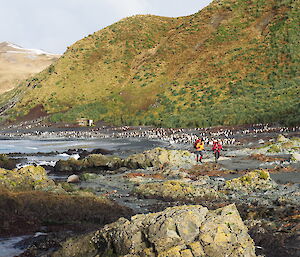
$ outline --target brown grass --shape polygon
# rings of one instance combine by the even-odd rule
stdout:
[[[103,199],[93,196],[60,195],[43,192],[22,192],[14,193],[4,190],[0,190],[0,235],[14,235],[22,233],[37,231],[41,225],[52,226],[59,230],[67,227],[70,229],[77,229],[84,230],[93,227],[99,227],[103,225],[114,221],[120,217],[132,215],[129,209],[120,206],[113,202],[104,198]]]

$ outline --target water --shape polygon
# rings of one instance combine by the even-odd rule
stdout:
[[[65,160],[71,157],[78,158],[78,155],[70,155],[63,153],[70,149],[81,149],[89,151],[99,148],[106,149],[114,152],[121,157],[125,157],[136,152],[141,152],[145,150],[160,146],[164,146],[167,144],[158,140],[136,139],[135,138],[121,139],[110,138],[108,139],[79,139],[75,140],[57,139],[53,139],[49,140],[45,139],[38,140],[20,139],[0,139],[0,154],[21,153],[17,158],[26,158],[27,160],[22,162],[17,166],[19,168],[25,165],[31,165],[33,164],[54,166],[58,160]],[[54,153],[52,154],[41,154],[39,153]]]
[[[10,257],[18,255],[25,251],[23,250],[25,249],[17,248],[16,245],[18,243],[27,238],[29,238],[29,236],[19,236],[21,237],[4,238],[0,238],[0,257]]]
[[[125,157],[136,152],[141,152],[145,150],[160,146],[164,146],[167,144],[159,140],[136,139],[132,138],[124,139],[118,139],[110,138],[110,139],[64,140],[65,139],[46,140],[44,139],[40,140],[18,139],[0,139],[0,154],[21,153],[17,158],[27,158],[17,165],[19,167],[32,164],[54,166],[56,162],[61,159],[67,159],[71,157],[80,157],[77,155],[69,155],[64,152],[70,149],[81,149],[90,151],[94,149],[100,148],[114,151],[117,156]],[[0,238],[0,257],[10,257],[18,255],[25,250],[17,247],[17,243],[29,237],[27,236],[21,236],[23,237]],[[66,179],[68,176],[61,176],[49,175],[53,179]],[[54,153],[52,154],[41,154],[39,153]]]
[[[102,140],[42,140],[27,140],[23,139],[15,140],[5,140],[1,139],[0,142],[0,153],[33,153],[44,152],[44,153],[56,151],[61,152],[65,151],[69,149],[83,149],[87,150],[102,147],[108,149],[114,149],[115,144],[116,143]]]

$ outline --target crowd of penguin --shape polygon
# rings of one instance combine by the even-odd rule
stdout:
[[[255,124],[247,127],[239,127],[223,128],[219,127],[186,129],[182,128],[164,128],[142,127],[131,127],[127,126],[115,127],[104,126],[95,128],[82,128],[74,130],[58,129],[54,131],[30,130],[29,132],[25,132],[24,127],[22,129],[11,132],[0,132],[0,137],[12,138],[17,137],[26,138],[30,138],[34,137],[51,139],[52,138],[79,139],[108,138],[140,138],[165,141],[171,145],[177,144],[181,144],[191,145],[197,138],[201,138],[208,145],[212,145],[215,140],[219,140],[222,145],[233,145],[240,144],[240,138],[247,136],[252,136],[256,137],[258,134],[269,133],[288,133],[293,132],[298,133],[300,130],[300,126],[291,128],[276,126],[272,126],[268,124]]]

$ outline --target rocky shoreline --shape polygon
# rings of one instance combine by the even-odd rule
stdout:
[[[38,256],[42,254],[46,256],[206,256],[223,256],[230,254],[234,256],[299,256],[300,183],[296,181],[285,183],[278,183],[272,179],[272,175],[299,174],[300,168],[298,156],[300,141],[293,133],[265,139],[256,138],[251,142],[226,146],[219,163],[214,164],[211,152],[206,152],[203,164],[196,164],[193,152],[178,149],[188,149],[182,143],[169,141],[168,148],[158,147],[136,153],[118,156],[118,151],[111,152],[100,149],[93,152],[81,151],[72,153],[79,153],[79,159],[59,160],[48,175],[43,168],[31,166],[12,170],[11,157],[1,156],[0,165],[7,169],[1,169],[0,179],[2,204],[1,235],[4,236],[41,231],[45,234],[23,242],[26,251],[19,256]],[[236,215],[232,224],[240,224],[245,227],[236,229],[246,231],[243,237],[228,225],[222,216],[228,208]],[[202,212],[204,207],[207,213],[202,224],[195,223],[186,213],[195,213]],[[215,230],[204,230],[196,235],[194,231],[204,226],[211,227],[208,217],[214,217]],[[67,176],[73,176],[67,184],[65,179],[50,180],[51,174]],[[145,226],[156,222],[150,220],[158,220],[165,229],[161,230],[157,227]],[[235,244],[250,235],[247,247]],[[173,214],[178,212],[180,217],[187,216],[181,229],[182,217],[177,221]],[[124,233],[121,229],[125,229],[127,236],[123,238]],[[224,136],[224,130],[219,137]],[[18,215],[13,215],[16,210]]]

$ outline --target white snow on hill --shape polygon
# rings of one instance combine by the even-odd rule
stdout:
[[[10,51],[10,49],[5,52],[10,53],[17,53],[28,54],[43,55],[47,55],[60,56],[57,54],[53,54],[42,50],[36,49],[27,49],[19,46],[10,42],[2,42],[1,44],[6,46],[12,49]]]

